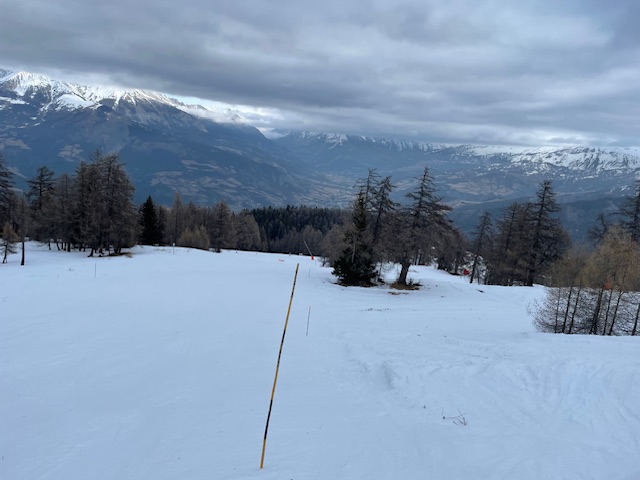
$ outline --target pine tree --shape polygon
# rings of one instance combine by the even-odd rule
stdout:
[[[157,210],[155,205],[151,196],[148,196],[147,200],[141,205],[139,214],[140,222],[140,235],[139,240],[142,245],[156,245],[160,243],[160,238],[161,238],[158,226]]]
[[[367,215],[365,199],[365,193],[361,191],[358,194],[353,206],[352,221],[350,226],[345,234],[342,253],[334,263],[333,268],[333,274],[339,278],[341,284],[346,285],[359,285],[364,286],[369,285],[376,274],[371,244],[367,236]]]

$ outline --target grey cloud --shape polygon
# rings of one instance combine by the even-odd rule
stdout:
[[[126,2],[119,0],[94,6],[78,0],[21,0],[4,9],[0,22],[0,65],[40,72],[87,78],[129,87],[153,89],[166,93],[271,109],[281,113],[271,121],[273,126],[363,134],[394,135],[449,142],[528,143],[561,143],[569,139],[606,143],[638,143],[639,73],[640,35],[634,25],[640,6],[626,0],[607,6],[598,1],[530,2],[451,0],[406,0],[400,3],[379,0],[343,1],[218,1],[211,3],[202,0]]]

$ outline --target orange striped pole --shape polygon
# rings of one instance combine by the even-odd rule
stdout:
[[[283,346],[291,309],[296,283],[299,266],[299,262],[296,267],[293,284],[290,300],[287,313],[282,337],[280,345],[272,391],[271,396],[266,423],[261,456],[260,469],[263,469],[269,423],[273,404],[279,369]]]

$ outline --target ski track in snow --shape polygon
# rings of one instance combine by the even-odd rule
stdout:
[[[25,268],[14,255],[0,270],[0,478],[5,479],[296,479],[640,479],[640,413],[638,338],[558,336],[534,332],[526,305],[545,294],[542,288],[479,286],[427,267],[411,268],[410,276],[424,285],[419,291],[393,292],[387,288],[346,288],[335,285],[328,269],[306,257],[228,251],[218,254],[186,249],[137,247],[132,258],[89,258],[79,253],[47,252],[46,247],[30,244]],[[300,267],[272,413],[264,471],[258,465],[275,364],[297,262]],[[309,336],[305,335],[310,306]]]

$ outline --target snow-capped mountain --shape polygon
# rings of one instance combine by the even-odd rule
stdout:
[[[98,108],[108,101],[117,106],[120,102],[127,102],[135,105],[141,102],[165,104],[180,109],[186,109],[188,106],[174,99],[159,93],[142,90],[129,90],[107,87],[78,85],[62,81],[51,79],[43,75],[26,72],[15,72],[8,70],[0,70],[0,84],[3,89],[11,91],[23,99],[33,99],[37,97],[43,97],[49,101],[42,104],[42,110],[74,110],[88,108]]]
[[[200,105],[186,104],[176,99],[157,92],[137,89],[129,90],[111,87],[81,85],[52,79],[44,75],[26,72],[16,72],[8,70],[0,69],[0,84],[4,90],[13,91],[19,98],[0,98],[0,109],[3,101],[8,103],[21,102],[40,96],[44,97],[47,101],[42,103],[42,112],[49,110],[75,110],[89,108],[97,109],[106,104],[116,107],[121,103],[127,103],[132,105],[143,104],[158,104],[172,107],[197,117],[208,118],[221,123],[246,123],[239,113],[228,109],[213,110]]]
[[[273,139],[277,142],[285,144],[295,149],[304,149],[314,152],[314,162],[325,156],[334,158],[343,154],[340,150],[355,152],[369,150],[377,152],[377,156],[385,156],[384,161],[391,160],[391,156],[415,158],[416,153],[423,158],[447,156],[449,161],[464,161],[471,159],[488,167],[495,166],[503,167],[507,163],[511,165],[526,167],[527,173],[533,175],[557,168],[569,169],[578,173],[628,172],[637,172],[640,168],[640,149],[625,147],[589,147],[577,146],[532,148],[528,147],[480,145],[450,145],[352,135],[276,130]]]
[[[19,178],[28,179],[40,165],[46,164],[58,173],[71,171],[95,149],[119,153],[136,185],[138,200],[150,194],[160,202],[169,203],[177,190],[185,199],[201,203],[211,203],[223,198],[234,208],[273,204],[346,205],[351,199],[354,180],[366,176],[368,168],[375,168],[381,176],[391,175],[396,187],[396,198],[401,200],[426,164],[434,176],[441,196],[459,211],[467,211],[470,218],[490,201],[494,205],[531,198],[542,180],[551,179],[562,202],[586,202],[593,210],[601,199],[621,197],[640,175],[640,149],[613,147],[576,146],[535,148],[510,146],[451,145],[333,133],[275,130],[264,135],[245,121],[239,113],[225,108],[215,111],[196,105],[189,105],[164,94],[142,90],[128,90],[74,84],[27,72],[14,72],[0,69],[0,150]],[[576,221],[584,223],[586,213],[575,213]]]
[[[138,200],[152,193],[159,202],[170,203],[175,192],[179,191],[188,199],[203,203],[213,202],[223,198],[236,208],[273,203],[296,203],[314,196],[314,190],[308,188],[307,175],[294,161],[290,153],[268,140],[255,128],[237,121],[220,123],[212,120],[216,113],[198,105],[187,105],[166,95],[154,92],[78,85],[31,73],[0,70],[0,150],[19,178],[30,178],[39,166],[46,164],[57,173],[72,171],[96,149],[119,153],[135,183]]]

